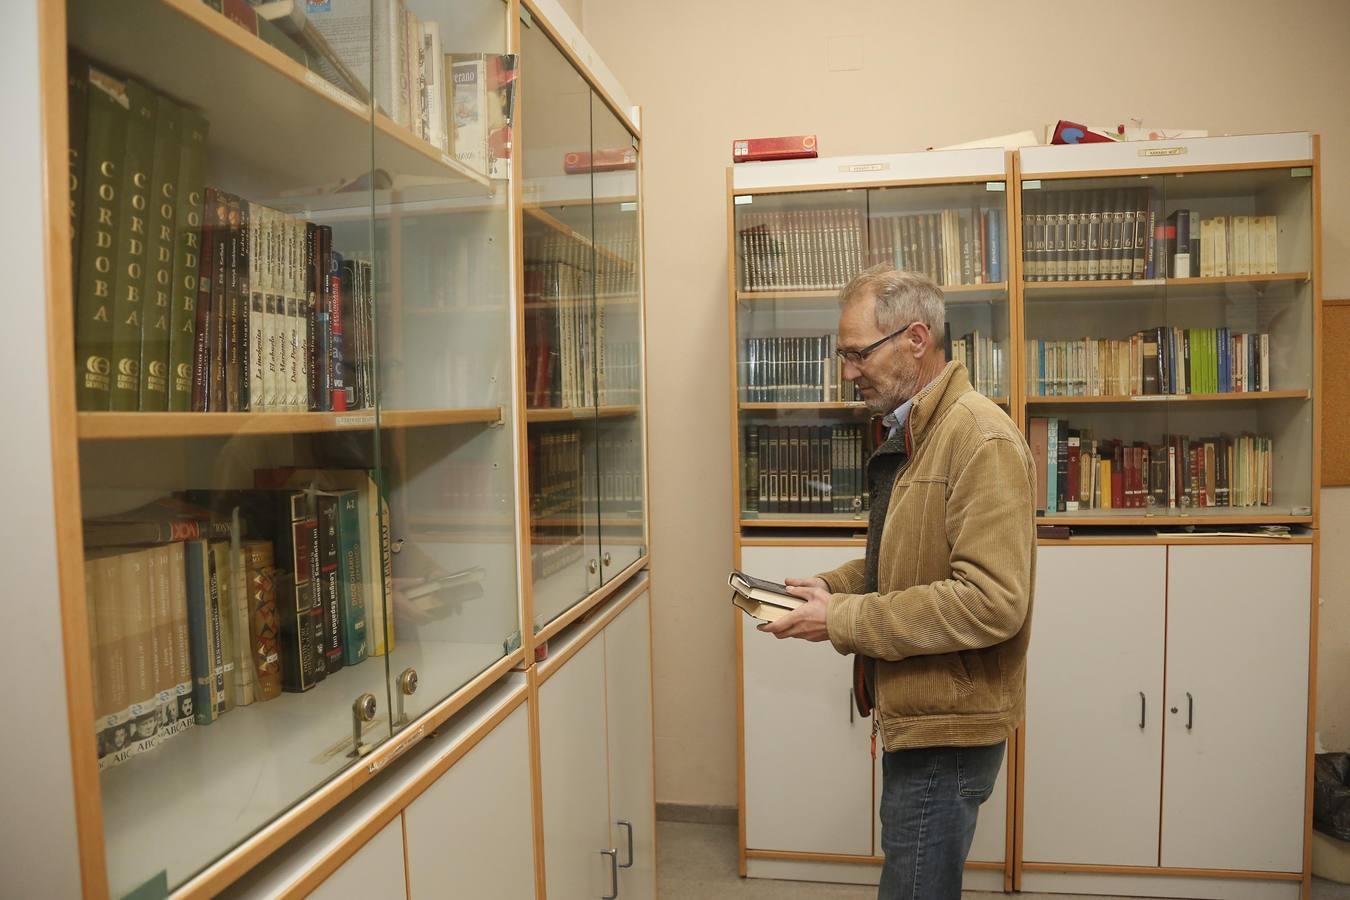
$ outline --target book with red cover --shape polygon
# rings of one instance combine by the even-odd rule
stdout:
[[[763,161],[817,158],[817,138],[814,134],[767,138],[742,139],[733,141],[733,162],[738,163],[752,161]]]

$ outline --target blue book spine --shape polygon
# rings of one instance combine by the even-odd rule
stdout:
[[[986,270],[991,273],[991,280],[995,283],[1001,283],[1004,279],[1002,269],[1003,240],[1001,231],[1002,225],[1002,219],[996,210],[988,210],[986,214],[988,221],[987,231],[988,237],[986,251],[989,258]]]
[[[192,680],[191,693],[195,723],[201,725],[209,724],[216,719],[216,708],[212,701],[211,683],[213,676],[211,637],[209,625],[210,615],[210,568],[211,552],[207,541],[189,541],[184,543],[188,609],[188,617]]]

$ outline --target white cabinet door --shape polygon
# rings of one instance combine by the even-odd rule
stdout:
[[[1028,661],[1023,859],[1034,862],[1157,866],[1162,743],[1163,657],[1165,630],[1166,549],[1162,547],[1042,547],[1038,553],[1037,578]]]
[[[549,900],[592,900],[612,893],[610,862],[600,851],[615,848],[609,825],[608,780],[606,732],[604,640],[595,637],[539,687],[539,728],[546,891]]]
[[[619,848],[620,864],[628,866],[620,870],[620,897],[624,900],[648,900],[655,897],[654,789],[649,594],[643,593],[606,628],[604,634],[606,662],[608,727],[611,845]],[[631,865],[628,849],[630,835],[632,842]],[[628,827],[618,825],[627,821]]]
[[[491,900],[526,900],[535,896],[527,706],[522,703],[405,810],[409,892],[420,900],[436,898],[481,898]]]
[[[1162,828],[1162,866],[1295,872],[1302,870],[1306,751],[1311,549],[1308,545],[1172,547],[1169,559],[1166,746]]]
[[[755,630],[756,621],[737,612],[743,632],[746,839],[749,849],[868,855],[872,852],[873,791],[870,752],[870,721],[854,713],[851,686],[852,658],[839,655],[830,644],[778,639]],[[780,581],[787,576],[811,576],[863,555],[861,546],[837,548],[747,547],[742,550],[742,569],[751,575]]]
[[[335,871],[308,896],[316,900],[346,900],[356,897],[407,898],[407,890],[404,869],[403,823],[401,817],[396,817]]]

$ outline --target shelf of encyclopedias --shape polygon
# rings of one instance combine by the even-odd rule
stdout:
[[[1313,522],[1317,500],[1317,347],[1320,317],[1317,138],[1293,133],[1157,142],[1025,148],[1019,153],[1024,426],[1041,471],[1040,521],[1072,525],[1227,525]]]
[[[525,120],[521,150],[522,307],[524,342],[524,385],[530,477],[529,496],[533,625],[541,639],[555,633],[646,556],[642,351],[642,284],[639,197],[639,141],[631,126],[613,112],[575,66],[564,48],[540,28],[522,28],[522,77],[533,87],[522,96]]]
[[[521,658],[516,511],[510,197],[504,172],[492,170],[485,134],[458,130],[446,117],[444,86],[450,66],[469,65],[485,91],[507,48],[506,8],[489,0],[396,3],[401,29],[363,2],[310,5],[308,17],[355,77],[343,77],[308,44],[245,3],[145,0],[115,6],[71,0],[62,34],[44,52],[68,60],[70,92],[55,116],[68,122],[72,193],[52,201],[61,218],[70,209],[72,277],[52,301],[74,309],[75,401],[67,411],[77,433],[88,628],[84,721],[71,723],[89,741],[76,755],[77,779],[96,789],[80,793],[81,849],[89,895],[123,896],[136,889],[211,894],[320,815]],[[406,30],[429,46],[409,94],[400,85]]]
[[[1012,216],[1011,157],[1002,150],[965,150],[738,165],[729,170],[729,286],[732,342],[737,528],[866,528],[867,502],[861,466],[879,436],[878,425],[858,399],[835,354],[839,291],[851,277],[869,266],[884,264],[928,274],[944,289],[947,313],[946,338],[949,357],[964,361],[976,389],[1010,411],[1014,386],[1015,319],[1009,287],[1016,259],[1009,253]]]

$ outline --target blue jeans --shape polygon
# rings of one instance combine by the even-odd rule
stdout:
[[[883,785],[880,812],[882,826],[881,844],[885,858],[877,900],[960,900],[964,864],[974,836],[979,808],[990,796],[1002,764],[1006,742],[986,747],[960,748],[943,747],[885,752],[883,760]]]

